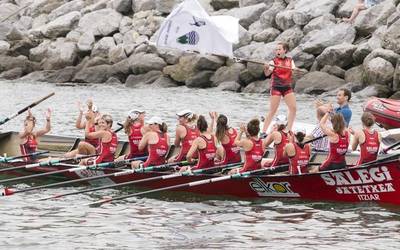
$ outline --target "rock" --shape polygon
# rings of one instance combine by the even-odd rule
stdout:
[[[293,21],[293,16],[295,12],[294,10],[284,10],[286,11],[278,12],[275,19],[276,23],[280,30],[286,30],[294,26],[295,24],[294,19]]]
[[[358,65],[360,66],[353,67],[346,71],[344,79],[345,79],[346,83],[353,82],[351,83],[362,84],[364,83],[364,69],[362,65]]]
[[[176,87],[179,85],[169,77],[162,75],[161,75],[158,79],[151,84],[151,87],[154,88],[167,88]]]
[[[303,52],[300,48],[295,48],[295,49],[289,52],[288,55],[292,57],[294,61],[296,66],[299,68],[304,68],[309,69],[313,64],[315,60],[315,59],[314,55]]]
[[[300,93],[313,94],[320,94],[340,87],[346,84],[344,80],[330,74],[323,72],[314,71],[306,74],[296,82],[296,86],[295,88],[296,92]]]
[[[108,4],[109,0],[100,0],[98,1],[94,1],[94,3],[90,5],[87,6],[81,10],[81,13],[84,14],[91,12],[92,12],[103,9],[107,7],[107,2]]]
[[[82,34],[83,33],[77,30],[71,30],[71,31],[67,33],[66,37],[67,39],[76,43],[78,43],[80,38]]]
[[[142,11],[145,11],[152,10],[156,8],[156,2],[153,0],[134,0],[135,4],[131,7],[133,7],[134,14],[135,13]]]
[[[160,57],[154,54],[150,54],[140,53],[138,54],[134,54],[129,57],[129,61],[131,66],[131,69],[134,74],[142,74],[155,70],[160,71],[167,65],[164,60]]]
[[[92,50],[95,42],[95,38],[93,34],[89,31],[82,34],[79,39],[77,45],[78,50],[82,52],[87,52]]]
[[[27,34],[21,31],[14,27],[9,30],[9,31],[6,35],[6,39],[9,41],[15,41],[22,40],[26,38],[27,38]]]
[[[184,53],[183,51],[179,50],[173,50],[166,48],[158,48],[158,55],[162,58],[163,58],[166,63],[171,64],[177,64],[179,60],[179,59]]]
[[[40,45],[34,48],[30,49],[30,52],[29,59],[32,61],[40,62],[41,61],[47,57],[47,50],[51,43],[52,42],[48,40],[44,40]]]
[[[22,68],[18,67],[2,72],[0,75],[0,79],[14,80],[15,79],[20,78],[23,74],[24,73]]]
[[[241,89],[241,85],[238,83],[234,81],[226,81],[228,82],[223,82],[218,85],[217,89],[221,91],[228,91],[237,92]]]
[[[309,0],[299,0],[295,2],[294,9],[296,11],[296,15],[294,16],[299,16],[303,15],[304,17],[303,16],[304,21],[301,23],[296,22],[297,24],[302,25],[306,24],[310,20],[316,17],[331,13],[337,8],[342,1],[343,0],[321,0],[317,1]]]
[[[128,87],[136,87],[139,85],[147,85],[151,84],[157,80],[161,75],[162,77],[162,72],[158,71],[154,70],[156,71],[150,71],[144,74],[134,75],[129,75],[125,83],[125,86]]]
[[[368,38],[368,44],[373,50],[375,49],[382,48],[383,44],[383,42],[382,42],[384,38],[383,38],[387,30],[386,26],[380,26],[377,30],[376,29],[369,40]]]
[[[358,2],[358,0],[345,0],[344,4],[342,4],[337,12],[337,15],[340,17],[346,17],[346,18],[350,17],[352,12],[354,8]]]
[[[306,34],[314,30],[320,30],[335,24],[335,16],[331,14],[325,14],[325,15],[317,17],[313,19],[305,26],[304,25],[303,32]]]
[[[8,42],[4,41],[0,41],[0,54],[6,54],[10,48],[10,44]]]
[[[396,90],[400,90],[400,59],[399,59],[396,64],[395,68],[395,72],[393,78],[393,89]]]
[[[399,20],[400,20],[400,12],[398,11],[396,12],[395,12],[390,16],[389,17],[387,20],[387,24],[386,22],[387,27],[389,27],[393,25],[393,24]]]
[[[400,42],[399,44],[400,36],[400,20],[398,20],[388,28],[382,40],[382,44],[384,48],[392,50],[396,53],[400,54]]]
[[[277,26],[275,21],[276,17],[277,14],[283,11],[286,7],[286,5],[282,2],[284,1],[274,1],[273,5],[261,14],[260,19],[260,23],[263,28],[268,28],[273,27],[277,28],[279,26]]]
[[[355,29],[350,25],[345,23],[341,23],[336,25],[327,27],[327,28],[318,31],[313,34],[310,39],[305,42],[305,43],[301,45],[302,50],[305,52],[316,55],[320,54],[327,47],[343,43],[352,43],[355,38]]]
[[[370,44],[366,42],[367,43],[363,43],[359,45],[358,46],[356,50],[355,50],[352,57],[353,57],[353,61],[357,64],[362,64],[366,56],[372,52],[372,48],[368,45]]]
[[[103,57],[107,58],[109,54],[110,50],[111,50],[116,47],[114,40],[112,37],[104,37],[101,39],[95,44],[91,53],[91,57],[100,56],[98,57]]]
[[[45,70],[43,71],[36,71],[24,76],[18,80],[28,82],[55,82],[54,79],[54,74],[55,70]]]
[[[112,9],[102,9],[84,15],[79,21],[78,28],[86,32],[91,32],[95,36],[107,36],[117,31],[119,27],[120,22],[122,18],[121,14]]]
[[[81,11],[85,6],[85,2],[82,0],[74,0],[64,4],[50,12],[49,16],[48,14],[48,19],[51,20],[53,20],[59,17],[67,14],[73,12],[77,11]]]
[[[253,40],[257,42],[262,42],[267,43],[272,42],[279,36],[280,32],[280,31],[274,28],[268,28],[259,33],[254,35]]]
[[[134,0],[112,0],[111,5],[113,9],[114,9],[118,12],[123,13],[121,14],[126,14],[132,11],[132,1]]]
[[[62,16],[60,16],[53,21],[50,22],[41,29],[42,34],[47,37],[52,38],[53,38],[66,35],[71,30],[81,17],[81,15],[79,11],[74,11]]]
[[[240,63],[236,63],[232,65],[220,67],[211,78],[212,83],[213,81],[213,86],[218,86],[220,83],[225,82],[239,82],[239,76],[241,71],[245,69],[244,65]]]
[[[252,36],[250,32],[249,32],[244,28],[240,25],[239,26],[239,43],[235,44],[234,45],[233,49],[239,48],[249,44],[252,40]]]
[[[400,91],[398,91],[396,92],[388,98],[392,99],[399,100],[400,100]]]
[[[276,38],[277,41],[284,42],[288,44],[290,50],[296,47],[298,47],[297,46],[303,37],[304,35],[302,31],[299,27],[292,27],[294,28],[287,29]]]
[[[336,65],[342,68],[344,68],[351,64],[353,60],[353,52],[358,48],[354,45],[347,43],[343,43],[337,45],[331,46],[326,48],[316,59],[319,65],[319,66],[332,65]]]
[[[119,30],[121,34],[124,34],[129,31],[132,30],[132,19],[130,17],[124,16],[123,15],[123,19],[122,17],[119,27]]]
[[[104,83],[109,84],[122,84],[122,83],[118,78],[114,77],[111,77]]]
[[[24,31],[27,31],[32,28],[33,20],[33,18],[29,16],[21,16],[17,22],[15,23],[14,24],[14,28]]]
[[[47,48],[44,49],[42,56],[46,56],[42,61],[43,69],[48,70],[54,70],[63,68],[67,66],[71,66],[75,64],[77,60],[77,50],[76,43],[69,41],[64,38],[58,38],[57,40],[50,43]],[[30,50],[31,54],[35,48]],[[44,43],[40,44],[43,45]]]
[[[215,10],[226,9],[230,9],[234,8],[239,7],[239,0],[211,0],[210,4],[214,9]]]
[[[77,67],[71,66],[69,66],[62,69],[56,71],[52,74],[52,78],[53,82],[58,83],[64,83],[71,82],[78,71],[79,70]]]
[[[109,52],[108,56],[109,60],[110,63],[113,64],[123,60],[127,58],[127,56],[125,53],[124,48],[122,44],[118,44],[118,45],[110,49]]]
[[[393,66],[396,65],[397,60],[400,59],[400,55],[390,50],[380,49],[375,49],[363,60],[364,68],[368,62],[377,57],[380,57],[390,62]]]
[[[47,23],[48,19],[48,15],[46,14],[42,14],[38,16],[33,19],[32,24],[32,29],[40,28],[40,27],[45,25]]]
[[[88,67],[84,68],[78,72],[75,76],[73,80],[74,82],[95,83],[103,83],[112,76],[112,66],[108,65],[96,65],[98,66]]]
[[[343,79],[345,77],[345,73],[346,71],[341,68],[337,66],[327,65],[325,65],[321,70],[321,72],[325,72],[331,75],[333,75]]]
[[[364,63],[365,72],[366,78],[366,83],[371,84],[369,85],[376,84],[383,84],[381,85],[391,84],[393,80],[394,68],[391,63],[384,59],[380,57],[376,57],[369,61]]]
[[[40,0],[38,1],[34,1],[32,5],[26,10],[25,14],[35,17],[39,16],[41,14],[48,14],[59,7],[63,4],[63,1],[55,0]]]
[[[194,74],[185,81],[185,85],[190,88],[207,88],[212,86],[212,83],[210,79],[213,75],[214,73],[213,71],[209,71],[205,70],[207,71],[202,71]]]
[[[269,93],[270,89],[270,86],[269,79],[266,81],[256,81],[249,84],[241,91],[244,93]]]
[[[164,14],[169,14],[177,3],[181,1],[175,0],[156,0],[156,10]]]
[[[4,55],[0,55],[0,72],[7,71],[18,67],[22,69],[24,75],[25,74],[30,72],[35,68],[34,63],[30,62],[27,57],[23,56],[13,57]]]
[[[376,84],[368,86],[367,87],[360,91],[355,94],[358,96],[364,98],[370,97],[374,97],[387,98],[391,93],[391,92],[390,88],[384,85]]]
[[[109,64],[108,60],[102,57],[92,57],[94,58],[90,58],[86,63],[85,62],[82,68],[85,67],[91,67],[101,65]]]
[[[247,68],[240,72],[239,79],[240,80],[239,83],[241,83],[242,86],[247,86],[248,84],[257,80],[257,78],[253,76]]]
[[[255,5],[243,7],[244,8],[235,8],[230,10],[225,14],[235,17],[239,19],[239,21],[240,25],[244,27],[246,29],[253,23],[257,20],[258,20],[261,14],[267,9],[267,5],[265,3],[261,3]]]
[[[116,45],[124,43],[123,42],[123,35],[120,33],[115,33],[113,36],[114,42],[115,40]]]
[[[392,0],[387,0],[380,3],[366,10],[361,12],[355,20],[355,26],[358,34],[362,36],[368,35],[374,31],[380,26],[385,25],[389,16],[395,12],[395,7]]]
[[[10,3],[0,3],[0,15],[2,18],[2,19],[11,15],[16,12],[18,12],[19,8],[17,5]],[[10,17],[5,21],[11,23],[18,21],[18,15],[14,15]]]

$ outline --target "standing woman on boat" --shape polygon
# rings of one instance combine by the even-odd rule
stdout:
[[[289,174],[293,175],[300,174],[308,173],[308,169],[307,169],[309,162],[311,149],[309,144],[303,144],[306,134],[305,129],[298,129],[294,134],[295,142],[290,142],[285,146],[284,151],[284,155],[289,156]]]
[[[118,158],[118,160],[130,159],[147,155],[147,149],[139,150],[139,144],[145,133],[149,128],[144,125],[145,111],[137,108],[130,111],[125,121],[124,126],[124,131],[128,138],[130,150],[129,154],[124,155]]]
[[[98,154],[96,158],[87,160],[82,163],[85,164],[90,165],[95,163],[96,164],[104,162],[110,162],[114,161],[114,156],[118,143],[118,139],[116,133],[112,130],[113,118],[109,115],[105,114],[98,119],[96,123],[97,127],[96,131],[92,132],[90,123],[86,123],[85,132],[85,138],[91,139],[95,139],[99,140],[98,147],[96,148],[89,144],[84,148],[78,148],[78,153],[83,155]]]
[[[25,119],[24,124],[23,130],[19,133],[21,154],[24,155],[31,154],[36,152],[38,144],[37,139],[42,136],[48,133],[51,129],[51,125],[50,121],[51,115],[51,110],[48,108],[45,114],[46,120],[46,124],[44,128],[35,131],[36,119],[29,108],[28,113]],[[33,157],[25,157],[24,160],[27,161],[33,161],[36,159]]]
[[[234,169],[229,172],[229,174],[241,173],[254,170],[261,169],[261,161],[264,154],[265,148],[265,141],[259,138],[260,125],[260,121],[257,119],[253,119],[247,123],[247,126],[241,123],[239,135],[235,138],[235,144],[241,148],[245,151],[245,158],[243,167],[239,169]],[[246,134],[246,138],[241,139],[243,134]]]
[[[228,126],[228,119],[225,115],[221,114],[216,118],[217,114],[215,111],[211,113],[216,119],[216,130],[215,135],[218,142],[221,143],[222,147],[218,147],[217,151],[217,155],[220,160],[217,164],[223,165],[241,162],[240,147],[235,144],[235,141],[238,134],[236,129]]]
[[[179,123],[176,128],[175,140],[174,143],[175,147],[180,147],[180,150],[178,154],[171,157],[167,162],[179,162],[185,160],[188,152],[191,147],[193,142],[200,134],[200,133],[195,123],[197,119],[197,115],[192,112],[193,111],[187,110],[182,110],[176,114],[178,118]]]
[[[346,128],[346,124],[343,115],[340,113],[333,113],[331,109],[331,111],[327,112],[321,120],[320,123],[322,131],[328,136],[329,140],[329,153],[327,158],[321,165],[310,170],[310,172],[314,173],[320,171],[325,171],[346,168],[346,162],[345,155],[347,152],[349,145],[349,133]],[[327,122],[330,117],[332,128],[327,125]]]
[[[215,136],[212,133],[204,116],[200,115],[197,121],[197,127],[199,130],[200,134],[193,142],[186,156],[187,161],[192,162],[194,161],[194,156],[197,155],[198,159],[197,164],[193,167],[191,167],[191,170],[209,168],[215,166],[215,161],[216,153],[217,149]],[[188,168],[182,167],[179,171],[184,171]]]
[[[292,86],[292,76],[293,70],[296,70],[296,67],[292,58],[286,56],[287,51],[288,53],[289,48],[288,44],[281,42],[277,44],[276,53],[276,57],[271,61],[265,65],[264,72],[267,77],[271,75],[270,94],[270,109],[265,119],[263,126],[262,133],[262,137],[265,137],[268,128],[272,120],[276,113],[280,103],[281,98],[283,98],[288,108],[288,129],[291,130],[295,119],[296,113],[296,98]]]
[[[289,163],[289,158],[284,153],[285,146],[289,143],[292,136],[291,132],[288,128],[288,121],[285,115],[280,114],[275,118],[275,122],[276,130],[269,134],[265,140],[266,148],[272,143],[274,143],[274,147],[275,155],[273,159],[269,158],[262,161],[262,167],[272,167]]]
[[[381,137],[380,133],[372,128],[375,123],[375,117],[369,112],[364,112],[361,118],[363,128],[362,130],[354,131],[350,129],[350,132],[354,135],[352,145],[352,150],[355,151],[359,144],[360,148],[360,157],[357,162],[356,166],[372,161],[376,160],[377,158],[381,141]]]
[[[161,165],[166,163],[166,158],[169,148],[169,137],[167,133],[167,125],[160,118],[155,116],[151,118],[148,122],[149,127],[149,131],[145,133],[138,146],[138,150],[143,151],[147,148],[149,155],[145,162],[141,161],[135,161],[131,163],[131,167],[134,168],[154,166]]]

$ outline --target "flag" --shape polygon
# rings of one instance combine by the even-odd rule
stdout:
[[[237,43],[239,39],[239,26],[238,19],[230,16],[216,16],[210,17],[208,14],[196,0],[186,0],[177,6],[163,22],[158,32],[158,36],[156,39],[156,46],[174,48],[184,50],[196,51],[205,54],[213,54],[233,57],[233,43]]]

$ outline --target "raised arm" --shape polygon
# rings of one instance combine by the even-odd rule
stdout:
[[[146,133],[140,141],[138,147],[139,151],[143,151],[147,146],[148,145],[149,139],[151,135],[151,133],[149,132],[147,133]]]
[[[320,122],[320,125],[321,129],[324,133],[325,134],[330,137],[334,137],[336,134],[328,127],[327,122],[328,119],[331,113],[332,112],[327,112],[322,118]]]
[[[215,125],[215,120],[216,120],[218,115],[217,114],[216,112],[209,112],[209,115],[211,119],[210,125],[207,130],[209,133],[213,133]]]
[[[75,125],[77,129],[84,129],[85,127],[85,123],[86,122],[82,121],[83,113],[83,109],[80,102],[78,102],[79,114],[76,121]]]
[[[41,129],[36,132],[36,137],[39,137],[48,133],[49,131],[50,133],[51,127],[51,121],[50,123],[51,117],[51,109],[49,108],[46,112],[45,117],[46,115],[46,123],[45,127]]]

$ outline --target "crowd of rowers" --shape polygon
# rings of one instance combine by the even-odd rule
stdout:
[[[137,109],[130,111],[124,124],[124,131],[128,137],[130,149],[129,154],[114,158],[118,142],[117,134],[112,130],[113,120],[109,114],[101,114],[96,106],[89,102],[87,111],[81,108],[76,123],[76,127],[85,131],[85,140],[80,142],[76,149],[65,154],[65,157],[73,157],[77,155],[97,155],[97,157],[84,160],[82,164],[88,165],[147,156],[146,161],[131,161],[131,168],[143,168],[175,162],[187,161],[195,165],[188,167],[182,167],[180,171],[209,168],[215,166],[242,162],[240,151],[244,151],[243,167],[231,170],[230,174],[289,164],[289,174],[299,174],[344,168],[347,166],[345,156],[350,144],[350,133],[354,135],[351,147],[354,151],[360,146],[360,156],[356,166],[376,159],[379,150],[381,138],[378,132],[372,128],[375,122],[373,115],[365,111],[361,118],[363,128],[356,131],[346,127],[345,119],[340,112],[335,112],[331,105],[317,103],[317,115],[319,122],[316,127],[327,136],[311,143],[306,141],[312,139],[314,135],[306,135],[305,129],[298,129],[292,132],[287,125],[287,119],[285,115],[276,115],[274,127],[265,139],[260,138],[260,119],[252,119],[246,124],[241,124],[238,130],[228,124],[228,119],[225,115],[214,112],[209,112],[210,122],[202,115],[198,116],[189,110],[183,110],[177,113],[178,124],[175,133],[174,145],[179,148],[179,153],[167,159],[170,146],[170,139],[167,132],[167,126],[160,117],[154,117],[145,121],[145,110]],[[30,111],[24,122],[24,128],[19,135],[21,140],[20,147],[23,155],[35,152],[37,148],[37,138],[50,131],[51,113],[49,109],[46,114],[46,126],[41,129],[35,129],[36,120]],[[313,146],[328,152],[327,159],[319,166],[309,167],[310,156]],[[275,153],[273,158],[263,158],[265,151],[272,143]]]

